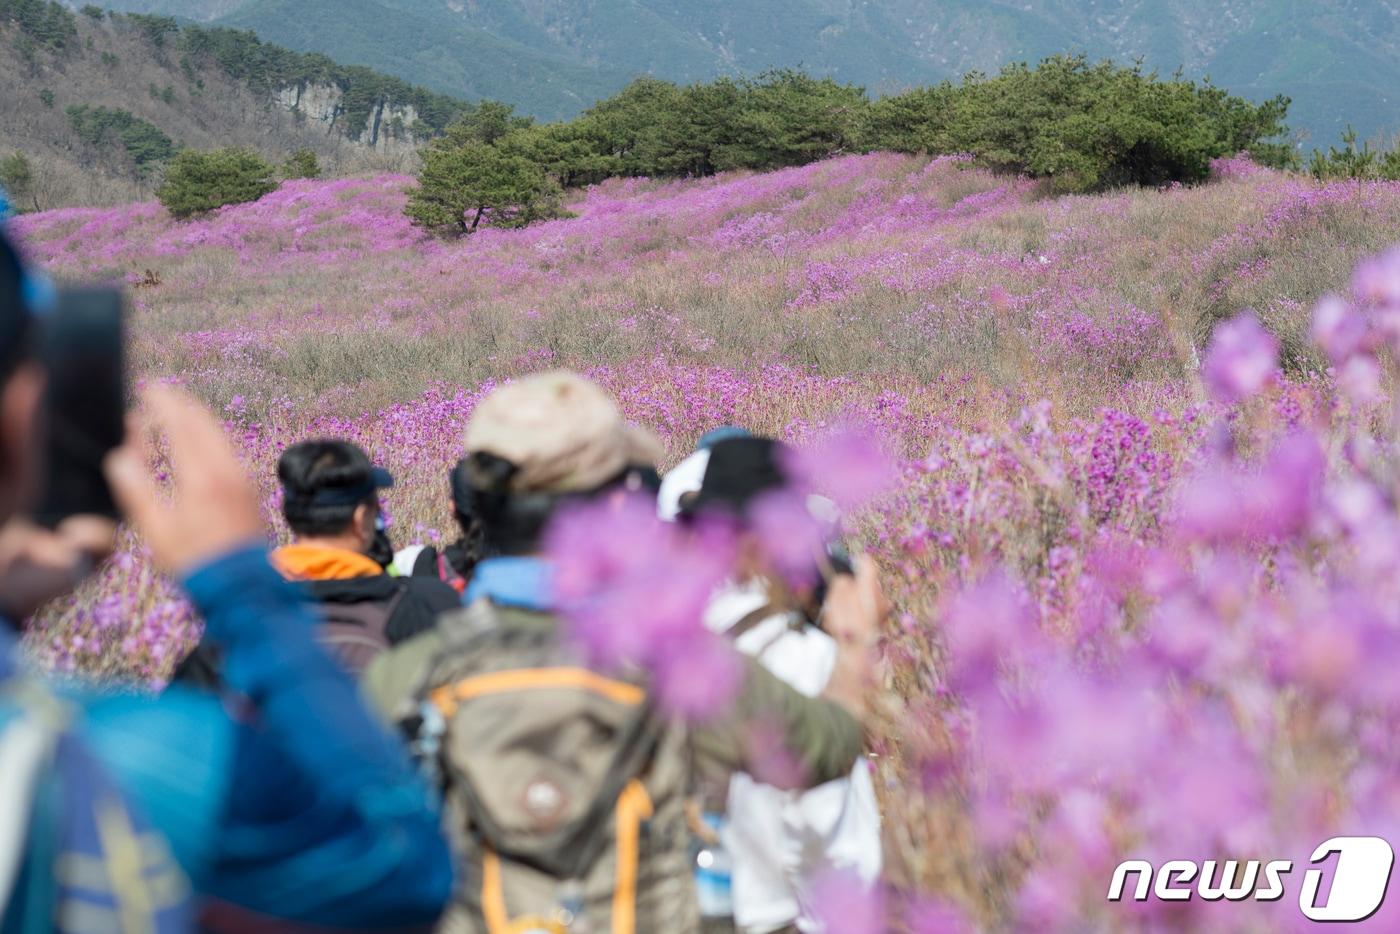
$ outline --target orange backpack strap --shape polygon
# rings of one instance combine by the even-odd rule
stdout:
[[[552,920],[533,915],[511,919],[505,902],[502,875],[503,871],[501,857],[488,846],[483,849],[482,881],[482,900],[483,916],[488,934],[567,934],[569,920],[566,916]]]
[[[584,690],[607,697],[615,702],[632,706],[640,706],[646,699],[645,691],[641,687],[611,679],[587,669],[572,667],[545,668],[508,670],[472,676],[433,690],[429,695],[429,701],[446,717],[454,716],[461,702],[485,695],[536,689],[569,688]]]
[[[637,883],[639,874],[641,825],[653,816],[653,803],[643,784],[633,778],[618,797],[615,809],[616,874],[612,906],[611,934],[636,934]],[[566,934],[569,923],[567,917],[549,919],[533,915],[511,919],[505,900],[501,857],[488,845],[482,849],[482,911],[488,934],[529,934],[534,931],[549,934]]]
[[[634,934],[636,927],[637,886],[640,858],[640,833],[642,823],[653,816],[653,803],[643,784],[634,778],[626,786],[618,799],[616,810],[616,885],[614,892],[612,915],[612,934]]]

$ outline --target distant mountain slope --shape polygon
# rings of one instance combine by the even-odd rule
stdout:
[[[252,30],[265,39],[297,50],[327,52],[338,60],[366,66],[397,75],[447,93],[470,98],[488,98],[523,103],[523,109],[549,117],[575,113],[624,84],[628,73],[586,65],[545,49],[531,48],[473,25],[429,4],[408,2],[398,5],[382,0],[254,0],[218,22],[225,25]]]
[[[246,4],[247,0],[122,0],[118,3],[97,3],[96,6],[107,7],[125,12],[147,13],[178,16],[189,20],[206,22],[232,12]],[[68,4],[76,9],[85,5],[85,0],[76,0]]]
[[[1366,136],[1400,131],[1400,0],[344,0],[243,0],[232,12],[224,9],[238,0],[108,0],[191,15],[217,17],[298,49],[323,51],[345,61],[369,65],[449,93],[500,98],[544,118],[569,116],[643,72],[682,81],[793,65],[861,84],[879,93],[1071,50],[1126,61],[1139,58],[1167,74],[1181,67],[1192,77],[1208,76],[1231,90],[1260,100],[1282,92],[1296,100],[1291,122],[1325,145],[1350,121]]]
[[[466,103],[417,89],[398,79],[360,68],[344,68],[327,58],[290,52],[229,30],[177,26],[173,21],[134,16],[36,13],[43,5],[21,6],[0,0],[0,159],[19,151],[34,168],[34,190],[21,207],[115,203],[149,195],[159,179],[162,162],[178,147],[248,146],[278,163],[298,149],[312,149],[326,167],[406,167],[416,144],[450,121]]]

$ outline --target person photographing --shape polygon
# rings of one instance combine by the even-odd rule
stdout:
[[[65,307],[39,302],[45,294],[0,230],[0,601],[7,625],[0,627],[0,896],[5,931],[226,931],[427,930],[436,920],[454,884],[436,802],[396,742],[365,709],[352,682],[314,641],[312,621],[294,590],[272,569],[255,491],[214,416],[188,396],[160,387],[143,394],[143,416],[122,432],[124,391],[99,402],[117,412],[117,433],[82,431],[93,409],[65,410],[64,387],[81,386],[93,371],[66,372],[39,348]],[[14,632],[42,603],[67,596],[113,548],[117,515],[130,521],[158,566],[178,581],[223,653],[228,685],[248,702],[235,711],[216,696],[180,689],[155,698],[132,691],[59,692],[24,666]],[[158,482],[150,466],[152,433],[166,440],[171,483]],[[95,339],[75,348],[120,360],[121,348]]]
[[[851,587],[853,570],[839,550],[813,555],[810,575],[795,582],[773,565],[753,528],[752,515],[766,497],[794,488],[786,466],[794,461],[793,452],[775,439],[743,437],[723,439],[710,448],[697,489],[681,499],[680,516],[689,523],[708,518],[729,523],[738,531],[740,559],[730,580],[713,595],[704,623],[805,697],[847,691],[840,636],[827,629],[849,616],[860,617],[871,611],[849,604],[873,593],[870,588]],[[870,887],[876,884],[883,864],[880,818],[869,762],[861,756],[847,775],[805,791],[777,788],[747,773],[731,776],[709,824],[719,826],[718,839],[731,863],[730,905],[735,927],[745,934],[823,930],[813,908],[812,880],[843,873]],[[825,501],[809,499],[809,508],[830,506]]]

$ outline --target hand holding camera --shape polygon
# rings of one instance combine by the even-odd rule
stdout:
[[[862,556],[854,560],[854,574],[838,574],[831,579],[822,614],[823,629],[838,643],[837,661],[824,694],[859,714],[867,714],[875,675],[876,647],[882,622],[889,616],[891,606],[881,587],[876,566],[870,558]]]
[[[135,426],[127,441],[106,458],[106,473],[117,503],[151,550],[157,565],[174,574],[184,574],[219,556],[251,543],[264,543],[266,535],[254,489],[215,416],[189,395],[166,387],[155,387],[143,393],[144,417]],[[149,438],[154,429],[167,437],[173,477],[171,496],[167,498],[159,489],[149,467]]]
[[[116,289],[74,289],[61,292],[56,307],[42,318],[37,336],[45,377],[41,429],[45,438],[44,485],[37,507],[27,516],[14,516],[0,530],[0,612],[14,622],[29,617],[47,602],[71,592],[115,547],[117,514],[101,468],[103,457],[123,439],[124,408],[123,297]]]
[[[45,488],[31,516],[13,518],[0,529],[0,613],[15,621],[28,617],[47,602],[71,592],[114,549],[119,509],[141,532],[161,567],[179,573],[265,535],[254,491],[216,419],[189,396],[164,388],[145,392],[146,416],[127,426],[122,295],[116,289],[75,289],[61,293],[56,307],[42,322],[39,336],[47,379],[43,422],[46,435]],[[173,503],[159,491],[149,469],[149,430],[166,434],[175,475]]]

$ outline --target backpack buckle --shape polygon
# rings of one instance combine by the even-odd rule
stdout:
[[[409,737],[409,750],[413,759],[420,764],[423,770],[436,785],[440,787],[443,776],[439,757],[447,726],[447,721],[441,710],[430,701],[424,701],[419,706],[415,723]]]

